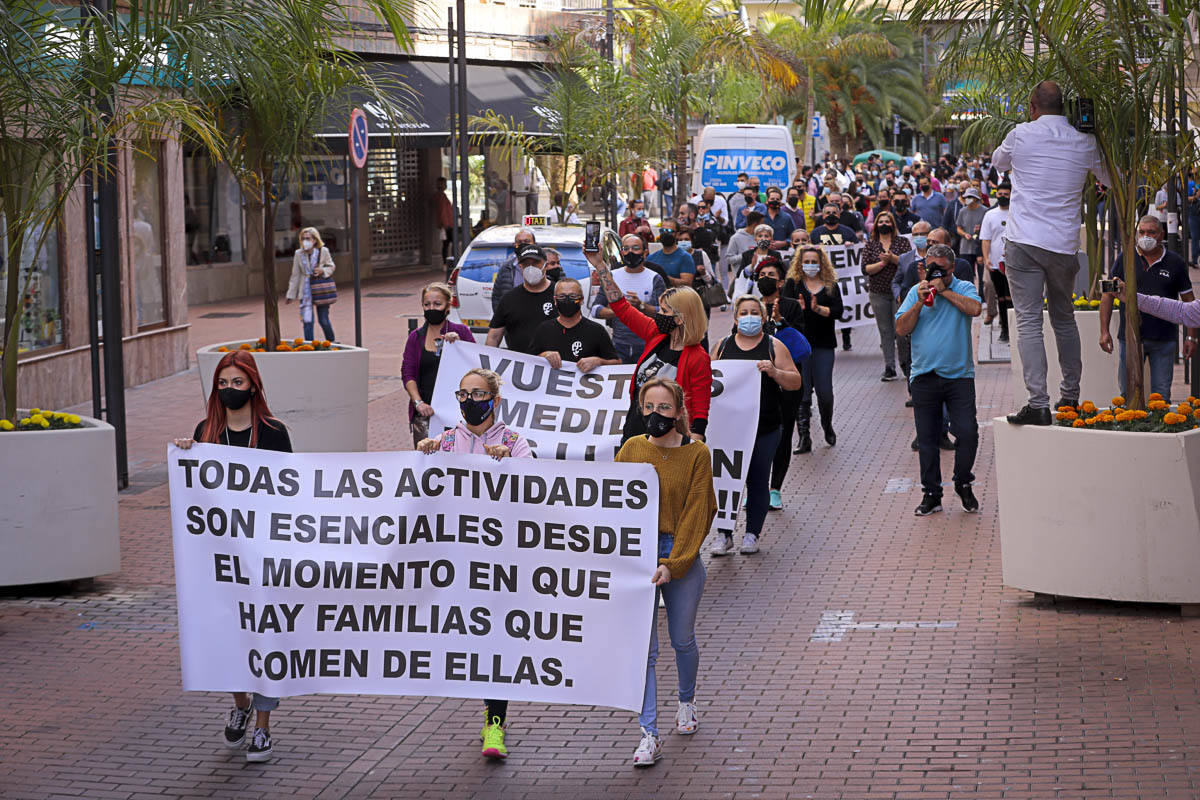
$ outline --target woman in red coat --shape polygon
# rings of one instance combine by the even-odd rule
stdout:
[[[654,377],[673,380],[683,387],[692,438],[704,441],[711,397],[712,381],[711,359],[702,344],[707,334],[707,319],[700,296],[687,286],[670,288],[660,296],[658,312],[652,317],[642,313],[628,303],[600,254],[586,253],[588,260],[596,270],[599,283],[615,316],[646,344],[636,366],[630,388],[630,409],[625,420],[622,441],[646,433],[644,421],[636,402],[641,386]]]

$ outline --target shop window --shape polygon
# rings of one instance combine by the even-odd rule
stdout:
[[[185,203],[185,226],[187,261],[188,265],[205,265],[242,262],[244,258],[244,234],[241,193],[240,188],[225,165],[217,163],[206,153],[198,151],[184,155]]]
[[[425,207],[429,201],[422,202],[419,186],[419,159],[417,150],[377,147],[370,151],[366,166],[367,193],[366,220],[370,233],[371,256],[373,260],[385,262],[389,266],[413,265],[421,262]]]
[[[305,159],[303,172],[299,181],[290,180],[282,174],[276,174],[275,190],[280,199],[274,223],[275,257],[290,259],[299,246],[298,233],[304,226],[317,228],[326,247],[334,254],[348,252],[350,247],[345,172],[345,158],[341,156],[312,156]]]
[[[162,216],[162,189],[158,159],[135,150],[132,161],[130,193],[129,249],[134,281],[137,325],[141,328],[166,322],[166,305],[165,292],[166,282]]]
[[[27,231],[17,266],[22,308],[18,338],[18,352],[24,352],[51,347],[62,343],[61,293],[58,232],[57,224],[53,219],[36,225]],[[9,242],[7,221],[2,207],[0,207],[0,330],[4,330],[4,319],[9,271],[14,266],[8,263]],[[53,196],[48,193],[43,202],[49,207]]]

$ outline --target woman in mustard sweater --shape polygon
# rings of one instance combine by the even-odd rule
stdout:
[[[658,595],[662,596],[667,614],[669,635],[676,654],[679,683],[676,731],[687,736],[696,732],[698,724],[694,699],[699,658],[695,635],[695,618],[705,582],[705,567],[697,556],[715,515],[716,507],[710,452],[705,444],[690,437],[683,389],[674,381],[656,378],[646,381],[639,390],[639,407],[644,418],[647,434],[628,439],[615,457],[618,462],[653,464],[660,481],[658,551],[658,566],[652,577],[656,590],[643,705],[639,718],[642,737],[632,759],[635,767],[652,766],[663,754],[657,724],[657,692],[655,669],[658,654],[657,617]]]

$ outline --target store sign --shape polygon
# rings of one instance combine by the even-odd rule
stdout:
[[[718,191],[735,191],[738,173],[743,173],[758,177],[762,186],[786,186],[788,182],[788,156],[785,152],[776,150],[724,149],[710,149],[704,153],[701,169],[701,183],[705,186],[711,186]]]

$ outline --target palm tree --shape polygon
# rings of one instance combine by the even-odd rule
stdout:
[[[819,105],[829,121],[838,120],[839,131],[857,131],[857,120],[845,114],[855,103],[850,95],[841,97],[844,106],[837,106],[837,96],[831,93],[822,95],[821,88],[838,88],[827,81],[849,65],[852,59],[885,59],[894,57],[898,52],[888,37],[864,24],[864,19],[874,12],[866,6],[860,6],[856,0],[796,0],[798,15],[779,13],[764,14],[760,22],[761,30],[766,38],[781,48],[801,65],[800,79],[796,88],[799,103],[788,107],[796,110],[803,109],[805,127]]]
[[[915,22],[953,19],[971,21],[951,32],[940,68],[944,75],[975,82],[978,88],[973,99],[986,114],[967,129],[976,142],[997,143],[1024,114],[1024,106],[1039,80],[1056,79],[1068,97],[1090,98],[1094,104],[1095,134],[1100,153],[1112,181],[1106,201],[1116,207],[1122,252],[1131,254],[1137,218],[1138,186],[1144,184],[1156,186],[1197,162],[1190,138],[1180,135],[1173,143],[1158,129],[1157,116],[1161,101],[1174,90],[1176,66],[1186,53],[1197,52],[1196,32],[1187,21],[1200,10],[1199,0],[1172,0],[1164,14],[1159,4],[1138,0],[915,0],[908,17]],[[1136,259],[1125,258],[1126,357],[1128,400],[1132,408],[1144,408],[1143,359],[1136,302]]]
[[[106,155],[113,147],[136,146],[145,138],[181,129],[215,151],[221,139],[211,117],[201,108],[167,92],[146,88],[178,85],[176,46],[221,28],[235,41],[253,20],[228,4],[177,0],[133,0],[123,5],[121,19],[89,14],[85,8],[25,0],[7,0],[0,7],[0,127],[0,207],[6,232],[3,341],[3,415],[14,419],[18,408],[17,366],[23,302],[33,271],[22,285],[22,255],[36,257],[54,231],[70,191],[84,173],[108,170]],[[97,101],[110,98],[115,106],[110,113]],[[120,335],[117,324],[114,345],[119,347]]]
[[[586,31],[561,31],[550,37],[550,58],[544,71],[543,92],[530,100],[538,105],[544,123],[539,130],[527,130],[524,124],[489,109],[468,121],[478,141],[488,140],[506,160],[511,156],[545,163],[546,157],[563,157],[563,168],[549,170],[555,197],[562,197],[559,220],[566,222],[565,206],[572,189],[571,174],[580,176],[584,187],[616,178],[619,172],[640,165],[645,153],[657,152],[670,131],[669,121],[661,115],[650,113],[650,99],[640,93],[641,84],[628,78],[620,64],[610,64],[594,47]]]
[[[776,46],[756,31],[749,30],[733,9],[691,0],[635,0],[628,16],[630,27],[637,32],[636,53],[631,59],[637,68],[637,77],[656,110],[674,117],[674,137],[672,153],[677,192],[688,192],[690,187],[687,165],[688,123],[692,118],[714,110],[714,81],[723,68],[753,66],[765,84],[791,88],[799,81],[795,67]]]
[[[373,74],[347,46],[365,10],[386,26],[401,49],[409,47],[410,37],[405,21],[413,12],[412,0],[257,0],[239,7],[252,7],[259,22],[249,41],[231,42],[218,34],[190,44],[188,64],[195,79],[189,85],[193,94],[220,122],[225,135],[222,156],[241,188],[246,211],[249,242],[259,242],[262,271],[266,348],[273,349],[279,342],[278,291],[275,272],[273,224],[281,197],[275,190],[281,177],[295,184],[304,182],[308,157],[322,145],[314,136],[329,117],[340,112],[348,124],[351,91],[372,101],[397,122],[405,117],[404,88],[397,80]]]

